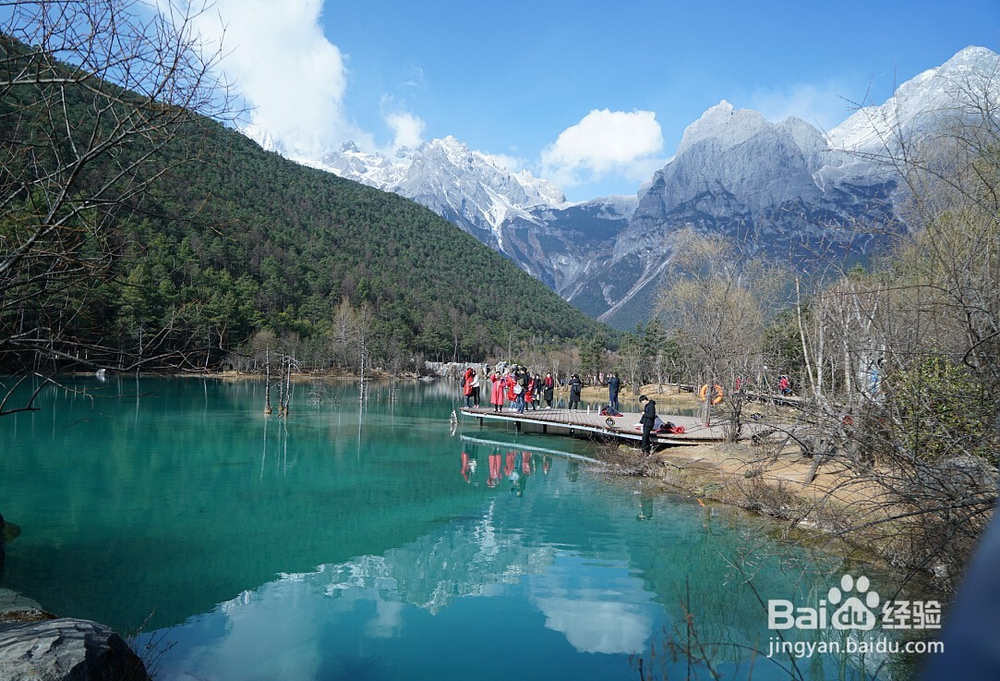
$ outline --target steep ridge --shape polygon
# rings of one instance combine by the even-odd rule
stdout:
[[[683,228],[726,236],[739,244],[748,257],[761,254],[791,263],[799,270],[813,271],[847,259],[867,256],[887,244],[887,233],[896,229],[891,199],[896,181],[871,164],[855,163],[846,153],[829,149],[819,132],[801,120],[790,119],[774,125],[752,110],[737,110],[724,100],[687,129],[674,159],[655,174],[626,229],[619,234],[607,270],[596,275],[605,281],[615,273],[628,289],[617,298],[606,298],[607,307],[599,317],[621,327],[644,317],[660,280],[659,275],[674,250],[674,235]]]
[[[612,197],[576,204],[567,201],[561,190],[552,183],[536,178],[528,171],[511,172],[501,159],[473,150],[452,137],[429,141],[415,149],[401,148],[391,157],[378,153],[366,153],[350,142],[311,165],[377,188],[394,192],[418,202],[457,225],[497,251],[506,255],[523,269],[566,298],[595,264],[609,256],[616,236],[626,224],[636,204],[636,197]],[[274,141],[255,131],[254,136],[263,145],[273,145]]]
[[[1000,101],[1000,56],[984,47],[968,47],[939,67],[929,70],[900,85],[893,97],[882,105],[864,106],[826,135],[800,118],[769,123],[760,113],[721,102],[688,127],[674,156],[636,197],[609,197],[571,204],[557,187],[524,171],[512,173],[499,158],[471,150],[453,137],[427,142],[417,149],[400,149],[394,158],[361,152],[351,143],[311,164],[349,178],[414,199],[501,252],[580,309],[622,329],[645,318],[672,252],[672,235],[685,226],[735,239],[750,254],[769,254],[807,273],[867,258],[887,244],[889,232],[905,228],[897,211],[903,188],[889,159],[904,140],[912,142],[967,121],[971,110],[985,111],[988,102]]]
[[[617,238],[613,255],[583,290],[592,298],[585,305],[572,296],[570,301],[594,315],[594,296],[599,290],[608,294],[598,318],[622,329],[646,317],[673,247],[672,235],[686,227],[727,236],[741,245],[747,255],[763,254],[785,261],[807,275],[862,261],[890,243],[892,233],[906,228],[898,210],[907,193],[893,161],[905,143],[914,147],[939,135],[953,134],[959,125],[981,125],[985,116],[992,116],[989,103],[1000,101],[1000,56],[985,48],[970,46],[941,66],[927,71],[902,84],[885,104],[861,108],[826,136],[804,121],[793,118],[774,124],[756,112],[736,109],[724,101],[712,108],[686,130],[675,157],[654,176],[626,229]],[[620,283],[616,289],[607,285],[613,278]]]

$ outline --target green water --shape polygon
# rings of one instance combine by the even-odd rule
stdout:
[[[650,493],[641,480],[612,479],[576,456],[592,454],[583,440],[522,434],[468,420],[452,433],[448,417],[457,404],[454,385],[376,385],[362,408],[354,385],[295,388],[290,419],[263,416],[263,384],[206,380],[79,380],[41,392],[38,411],[0,418],[0,511],[23,531],[10,545],[1,584],[36,600],[53,613],[99,620],[127,633],[143,627],[137,643],[162,679],[380,679],[638,679],[638,658],[687,679],[687,660],[666,663],[665,640],[698,641],[722,678],[768,679],[788,676],[766,656],[770,632],[762,598],[814,598],[837,580],[844,567],[771,539],[761,520],[702,506],[689,498]],[[841,657],[798,662],[820,674],[861,678]],[[708,670],[696,666],[692,677],[709,678]]]

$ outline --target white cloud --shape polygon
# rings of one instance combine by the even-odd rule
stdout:
[[[824,131],[828,131],[842,122],[855,110],[855,105],[846,99],[851,92],[848,86],[833,82],[823,84],[797,84],[787,88],[755,90],[749,97],[748,107],[758,111],[769,121],[778,122],[793,115]]]
[[[545,616],[545,628],[563,633],[570,644],[579,652],[610,654],[640,654],[646,650],[652,627],[652,617],[644,609],[633,604],[609,600],[607,591],[585,588],[569,597],[538,598],[533,602]]]
[[[393,151],[405,146],[412,149],[418,147],[422,142],[422,134],[425,127],[424,121],[415,115],[407,113],[396,113],[385,116],[386,125],[395,133],[391,149]]]
[[[595,181],[614,175],[637,181],[648,178],[652,171],[663,166],[663,159],[658,157],[662,153],[663,141],[661,127],[655,119],[655,113],[647,111],[622,112],[605,109],[592,111],[579,122],[563,131],[554,143],[543,149],[541,159],[544,174],[565,187]]]
[[[410,64],[408,68],[409,74],[408,78],[402,83],[403,86],[416,89],[422,89],[426,88],[424,70],[419,66]]]
[[[498,154],[490,153],[489,157],[495,161],[499,166],[511,172],[516,173],[520,172],[526,169],[526,164],[525,160],[516,156],[505,154]]]
[[[314,157],[350,138],[363,146],[370,145],[370,136],[350,123],[344,111],[344,96],[347,84],[345,59],[340,50],[324,36],[320,24],[322,0],[215,0],[210,11],[200,14],[195,26],[207,40],[224,42],[221,66],[251,107],[251,122],[281,139],[292,156]]]

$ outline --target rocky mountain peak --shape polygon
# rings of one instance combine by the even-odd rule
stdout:
[[[1000,55],[986,48],[971,46],[962,50],[942,65],[925,71],[900,85],[893,96],[882,104],[862,107],[829,133],[830,147],[875,158],[895,151],[900,139],[913,139],[929,130],[940,128],[948,119],[953,123],[967,122],[969,118],[983,117],[988,99],[994,107],[1000,98]]]
[[[722,149],[731,148],[759,134],[770,125],[760,113],[749,109],[735,109],[729,102],[722,100],[719,104],[710,108],[695,122],[688,126],[677,149],[677,155],[681,155],[692,147],[703,141],[710,139]]]
[[[264,150],[275,152],[284,156],[287,154],[287,150],[283,142],[264,128],[254,123],[250,123],[240,130],[243,134],[255,142]]]
[[[878,162],[898,135],[933,130],[961,121],[985,101],[1000,102],[1000,56],[985,48],[972,46],[906,82],[883,105],[862,107],[832,131],[822,131],[794,116],[773,124],[757,111],[737,108],[724,99],[688,126],[673,158],[633,197],[609,197],[571,204],[556,185],[533,176],[529,171],[510,169],[503,159],[472,149],[452,136],[432,140],[415,149],[401,148],[392,153],[365,153],[350,143],[312,165],[416,200],[505,254],[586,312],[627,329],[644,317],[660,276],[671,259],[671,234],[685,226],[732,237],[750,249],[782,254],[789,259],[813,256],[862,257],[880,247],[876,236],[858,238],[857,225],[895,228],[893,203],[899,186],[891,166]],[[245,131],[268,149],[281,144],[258,131]]]
[[[942,65],[945,70],[953,70],[962,69],[980,71],[988,70],[994,67],[1000,59],[996,52],[987,48],[979,46],[968,46],[957,53]]]

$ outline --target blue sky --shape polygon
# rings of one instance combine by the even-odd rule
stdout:
[[[967,45],[980,45],[1000,52],[1000,0],[881,0],[723,2],[544,0],[486,3],[452,0],[413,2],[378,0],[217,0],[200,25],[206,35],[217,35],[219,16],[225,25],[223,66],[247,99],[253,121],[282,139],[297,156],[308,157],[352,139],[366,151],[392,152],[396,148],[451,135],[475,150],[502,157],[509,166],[558,182],[572,201],[614,193],[631,194],[674,154],[685,128],[723,98],[738,108],[754,108],[774,122],[794,114],[825,130],[843,121],[858,103],[883,103],[899,83],[941,64]]]

